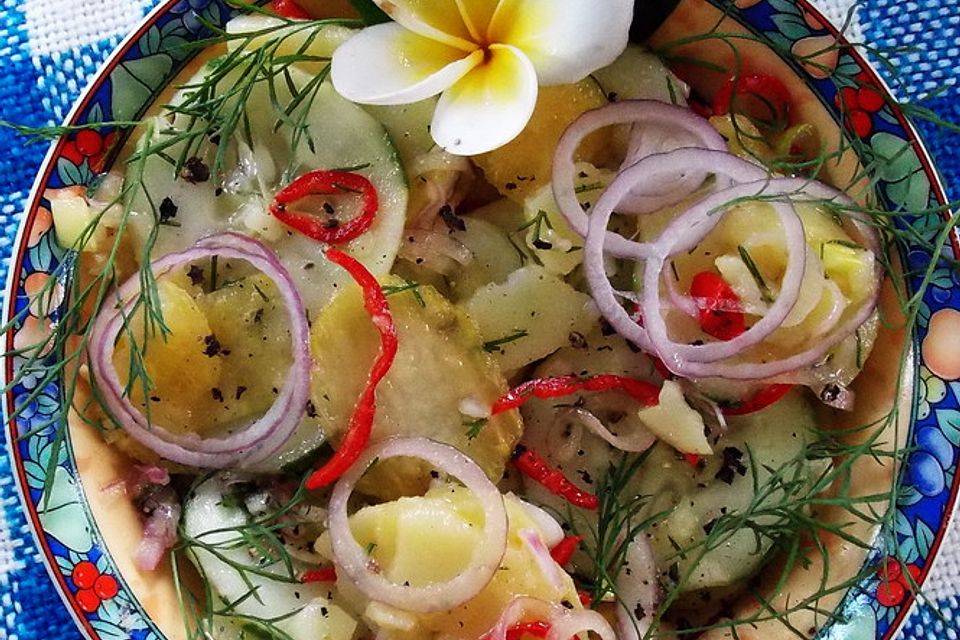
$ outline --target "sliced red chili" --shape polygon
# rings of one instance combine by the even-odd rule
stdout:
[[[698,454],[692,453],[683,453],[684,457],[687,463],[692,467],[696,467],[700,464],[702,460],[702,456]]]
[[[362,289],[364,306],[380,336],[380,350],[369,372],[366,384],[355,406],[345,435],[333,456],[321,467],[313,472],[306,482],[306,489],[313,490],[326,486],[334,482],[353,465],[369,442],[376,410],[376,389],[393,364],[398,348],[397,331],[387,300],[377,279],[354,257],[335,249],[327,249],[326,258],[345,269]]]
[[[722,414],[729,416],[736,416],[749,414],[765,408],[775,403],[784,397],[794,386],[790,384],[772,384],[762,388],[749,398],[734,405],[722,408]]]
[[[569,563],[582,540],[582,536],[566,536],[552,548],[550,550],[550,555],[558,565],[563,566]]]
[[[758,119],[784,124],[788,123],[789,108],[791,100],[789,91],[782,81],[776,77],[764,74],[742,74],[737,76],[731,76],[715,95],[712,106],[714,115],[723,115],[731,112],[735,105],[735,100],[740,97],[746,96],[768,105],[771,118],[762,117]]]
[[[275,13],[279,16],[292,19],[310,19],[313,17],[303,9],[298,3],[293,0],[274,0],[273,7]]]
[[[375,187],[367,178],[359,174],[341,171],[317,170],[301,175],[276,195],[269,208],[271,214],[286,225],[315,240],[328,244],[341,244],[357,238],[369,229],[375,220],[379,205],[378,195]],[[361,213],[344,222],[332,218],[325,220],[319,216],[304,212],[288,209],[289,206],[309,196],[342,194],[355,192],[361,200]]]
[[[337,575],[335,567],[331,565],[331,566],[319,569],[306,571],[301,577],[300,583],[322,583],[335,582],[337,579]]]
[[[595,495],[582,490],[566,477],[561,470],[552,468],[539,454],[520,444],[515,450],[512,457],[512,461],[519,471],[548,490],[553,494],[563,498],[572,505],[589,510],[596,510],[599,506],[599,498]]]
[[[699,323],[705,333],[721,340],[730,340],[742,334],[746,330],[745,319],[740,298],[723,278],[717,274],[709,271],[704,271],[695,275],[691,283],[690,294],[696,300],[699,311]]]
[[[578,593],[578,597],[582,605],[586,608],[591,607],[593,603],[593,599],[589,593],[585,591],[581,590]]]
[[[506,631],[506,640],[523,640],[528,637],[537,638],[546,638],[550,630],[550,625],[542,621],[534,621],[515,624]]]
[[[526,401],[533,397],[544,399],[567,396],[582,391],[599,391],[618,390],[626,393],[646,406],[655,406],[659,400],[659,388],[655,385],[639,379],[613,374],[600,374],[595,376],[585,378],[572,375],[534,379],[523,383],[505,393],[495,402],[491,410],[493,415],[522,406]]]

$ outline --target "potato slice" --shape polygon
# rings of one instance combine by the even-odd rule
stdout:
[[[455,485],[439,484],[423,496],[406,498],[361,509],[350,518],[351,528],[359,544],[371,549],[371,556],[391,580],[419,586],[452,579],[466,567],[476,545],[484,543],[480,533],[484,518],[476,500],[469,491]],[[495,624],[498,616],[516,595],[532,596],[550,602],[567,602],[572,607],[581,607],[572,578],[558,567],[559,588],[551,583],[527,546],[518,535],[521,530],[533,530],[546,542],[553,533],[543,529],[517,497],[507,493],[504,498],[509,524],[506,552],[494,577],[474,598],[449,612],[415,614],[369,606],[359,596],[354,605],[388,631],[390,638],[409,640],[443,637],[452,640],[472,640],[480,637]],[[316,546],[321,554],[329,553],[329,534],[324,534]]]
[[[518,418],[512,411],[471,426],[475,419],[460,412],[469,405],[491,405],[508,387],[494,359],[481,349],[482,340],[472,320],[429,287],[390,294],[388,299],[398,332],[399,348],[395,362],[376,392],[377,408],[373,434],[375,440],[397,435],[428,437],[455,446],[472,457],[494,481],[498,481],[522,429]],[[378,349],[379,338],[362,305],[359,289],[353,287],[342,292],[312,324],[312,342],[315,364],[313,375],[313,400],[319,420],[328,427],[329,436],[335,444],[343,435]],[[361,491],[386,499],[423,492],[430,478],[422,464],[404,460],[389,460],[372,468],[360,484]],[[385,286],[404,286],[400,279],[385,279]]]
[[[577,290],[539,266],[529,265],[516,271],[502,284],[492,284],[480,289],[462,306],[477,323],[488,349],[495,354],[502,369],[509,372],[531,363],[553,352],[569,343],[569,337],[572,332],[589,333],[599,314],[591,298]]]

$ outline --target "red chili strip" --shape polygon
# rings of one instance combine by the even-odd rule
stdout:
[[[722,407],[722,413],[727,416],[736,416],[749,414],[765,408],[775,403],[784,397],[794,386],[790,384],[772,384],[762,388],[749,398],[732,406]]]
[[[308,583],[324,583],[335,582],[337,579],[337,575],[335,567],[331,565],[331,566],[320,569],[306,571],[302,576],[300,582],[305,584]]]
[[[534,621],[515,624],[506,631],[506,640],[522,640],[527,637],[540,638],[546,638],[550,630],[550,625],[542,621]]]
[[[292,19],[310,19],[313,17],[303,9],[298,3],[293,0],[274,0],[273,7],[275,13],[279,16]]]
[[[736,97],[746,95],[770,104],[775,113],[775,119],[785,123],[787,119],[791,98],[788,90],[782,81],[773,76],[762,74],[747,74],[736,76],[731,76],[715,95],[712,106],[714,115],[723,115],[731,112],[731,108]]]
[[[380,336],[380,350],[370,370],[366,384],[356,404],[345,436],[333,456],[321,467],[312,473],[306,483],[307,490],[314,490],[331,484],[350,468],[366,447],[371,435],[376,409],[376,388],[392,366],[398,349],[397,331],[387,300],[377,279],[356,259],[336,249],[327,249],[326,258],[345,269],[362,289],[364,306]]]
[[[696,467],[700,464],[702,460],[702,456],[698,454],[692,453],[684,453],[683,455],[687,463],[692,467]]]
[[[589,593],[585,591],[581,590],[578,593],[578,597],[582,605],[586,608],[591,607],[593,603],[593,599]]]
[[[590,510],[596,510],[599,506],[599,499],[596,495],[583,491],[572,482],[558,469],[551,468],[541,456],[534,451],[522,445],[518,445],[512,456],[512,462],[523,474],[541,485],[555,495],[562,497],[574,506]]]
[[[567,396],[582,391],[599,391],[618,390],[626,393],[646,406],[655,406],[659,400],[659,388],[651,383],[634,378],[612,374],[601,374],[585,378],[572,375],[534,379],[521,384],[501,396],[494,404],[491,410],[493,415],[519,407],[532,397],[544,399]]]
[[[552,548],[550,550],[550,555],[558,565],[563,566],[569,563],[582,540],[582,536],[566,536]]]
[[[315,240],[328,244],[341,244],[352,240],[366,232],[374,222],[379,206],[378,194],[372,183],[365,177],[359,174],[341,171],[316,170],[300,176],[277,194],[269,208],[271,214],[286,225]],[[345,192],[356,193],[361,200],[362,213],[343,223],[332,218],[326,221],[320,217],[306,212],[288,209],[288,206],[311,195],[329,195],[340,194]]]
[[[691,283],[690,294],[697,302],[699,313],[699,323],[705,333],[721,340],[730,340],[744,333],[746,329],[745,319],[739,296],[721,276],[708,270],[695,275]]]

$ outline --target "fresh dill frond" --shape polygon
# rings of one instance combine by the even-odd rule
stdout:
[[[422,285],[417,282],[404,279],[404,285],[390,285],[381,287],[383,294],[388,297],[394,295],[405,292],[410,292],[414,297],[418,305],[422,307],[426,307],[426,303],[420,291]]]
[[[521,339],[529,335],[528,331],[521,329],[516,329],[513,333],[493,340],[487,341],[482,344],[482,349],[488,353],[501,352],[503,346]]]
[[[463,425],[466,429],[466,435],[469,440],[473,440],[478,437],[489,422],[488,418],[478,418],[473,420],[464,422]]]

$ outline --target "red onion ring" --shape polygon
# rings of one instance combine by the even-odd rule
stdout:
[[[203,238],[186,251],[166,255],[150,264],[150,270],[159,278],[173,269],[201,259],[217,256],[244,260],[273,280],[289,314],[293,362],[274,403],[261,418],[223,438],[203,438],[194,434],[184,435],[171,433],[159,426],[148,424],[146,418],[128,399],[112,361],[115,343],[127,317],[136,307],[141,284],[139,275],[133,276],[116,291],[117,306],[105,305],[94,320],[88,348],[89,366],[107,409],[113,419],[139,442],[167,460],[194,467],[219,468],[253,463],[268,457],[283,445],[296,429],[304,412],[309,395],[310,367],[309,332],[302,300],[290,276],[272,251],[260,242],[243,235],[229,232]]]
[[[478,465],[456,448],[425,438],[390,438],[370,446],[364,454],[337,482],[330,498],[328,519],[334,562],[339,576],[348,577],[367,598],[407,611],[425,613],[451,610],[472,599],[490,582],[499,566],[507,546],[508,521],[502,495]],[[449,581],[421,587],[399,584],[372,570],[368,554],[357,542],[349,526],[348,501],[357,482],[374,460],[380,461],[396,457],[414,457],[428,462],[437,469],[457,478],[474,494],[484,512],[483,541],[474,552],[471,565]]]
[[[644,316],[649,338],[664,361],[663,349],[668,349],[669,361],[664,362],[675,374],[690,377],[723,377],[731,379],[762,379],[812,365],[827,354],[840,340],[854,331],[870,317],[876,307],[882,275],[882,266],[875,262],[875,286],[860,309],[831,332],[817,341],[815,346],[783,359],[767,362],[721,363],[717,360],[728,358],[757,343],[779,326],[764,322],[772,315],[784,296],[794,296],[792,288],[795,283],[798,292],[803,273],[795,282],[787,283],[791,268],[788,263],[780,295],[766,315],[749,330],[731,341],[701,345],[677,345],[677,351],[669,351],[675,344],[666,335],[666,326],[656,304],[657,291],[647,297],[647,273],[657,270],[648,263],[645,275]],[[763,190],[759,195],[797,195],[795,201],[809,200],[825,193],[829,196],[837,193],[828,187],[803,179],[787,178],[762,182]],[[751,184],[746,184],[726,190],[730,199],[749,194]],[[875,245],[868,230],[861,225],[860,230],[869,249]],[[673,253],[688,250],[689,243],[675,242]],[[788,245],[798,246],[797,240],[789,235]],[[795,254],[802,260],[804,252],[792,250],[791,257]],[[661,237],[669,238],[672,223]],[[739,341],[738,349],[730,348]],[[776,209],[781,203],[772,202]],[[800,241],[806,247],[802,234]],[[757,328],[766,323],[762,331]]]
[[[694,345],[676,342],[671,339],[662,313],[663,309],[659,285],[666,258],[694,248],[718,224],[722,216],[716,213],[717,209],[732,201],[753,196],[782,195],[795,191],[795,180],[771,179],[740,184],[715,193],[695,205],[669,223],[655,243],[657,253],[646,261],[644,273],[644,285],[641,307],[648,336],[656,352],[669,368],[673,369],[670,362],[713,362],[731,357],[760,342],[781,326],[796,303],[804,278],[807,248],[802,221],[790,203],[771,202],[786,237],[788,256],[779,294],[764,316],[742,334],[730,340]]]
[[[503,610],[499,619],[492,629],[482,636],[481,640],[507,640],[509,628],[526,619],[545,622],[551,627],[546,638],[556,640],[570,640],[577,637],[581,633],[592,631],[603,640],[617,640],[616,634],[601,614],[589,609],[568,609],[560,604],[548,602],[528,596],[515,596]]]
[[[688,166],[698,170],[711,171],[737,182],[749,182],[762,180],[768,175],[764,169],[725,152],[690,148],[649,156],[616,176],[595,204],[587,224],[584,247],[584,267],[592,296],[605,318],[617,332],[648,353],[657,353],[649,339],[645,328],[639,325],[620,305],[605,273],[604,252],[610,251],[610,235],[606,228],[613,213],[619,202],[635,184],[649,185],[663,179],[665,174],[675,173],[678,167]],[[654,255],[653,243],[633,243],[613,233],[625,243],[622,257],[640,261]],[[719,215],[706,220],[714,226],[719,222]],[[711,230],[711,226],[704,231],[704,236]]]
[[[802,224],[792,204],[799,201],[826,200],[846,207],[850,199],[834,189],[809,180],[793,178],[740,180],[734,173],[744,175],[761,169],[725,153],[707,150],[681,149],[671,152],[649,156],[618,175],[594,206],[584,247],[584,264],[591,292],[601,312],[615,330],[645,351],[658,355],[674,374],[691,377],[723,377],[735,379],[762,379],[811,365],[826,354],[837,342],[867,320],[875,308],[879,287],[870,293],[866,304],[816,346],[782,360],[763,363],[719,363],[758,343],[779,327],[794,305],[803,279],[806,243]],[[791,203],[771,201],[786,235],[790,255],[778,299],[751,329],[730,341],[695,345],[678,344],[669,338],[663,317],[659,283],[666,259],[694,248],[719,222],[721,216],[713,214],[714,210],[737,198],[777,196],[794,196]],[[712,157],[715,171],[743,183],[710,195],[673,220],[655,241],[646,244],[632,243],[625,257],[646,261],[641,309],[645,326],[640,327],[620,305],[604,271],[603,262],[609,220],[620,199],[638,182],[655,180],[681,160],[695,163],[698,157]],[[876,231],[862,216],[850,216],[867,248],[876,253],[879,246]],[[876,283],[883,279],[879,264],[875,263]]]
[[[630,123],[652,126],[686,133],[700,143],[691,148],[726,151],[726,144],[723,138],[707,121],[685,108],[651,100],[626,100],[584,113],[565,132],[559,142],[554,155],[552,182],[554,195],[560,211],[574,230],[582,236],[586,237],[589,218],[581,207],[574,188],[576,173],[574,155],[582,140],[592,132],[607,126]],[[663,180],[632,185],[616,201],[623,212],[638,214],[651,212],[680,201],[694,192],[713,171],[713,167],[706,164],[677,164],[658,175],[669,173],[671,188],[662,191]],[[632,255],[636,244],[608,230],[605,237],[605,250],[618,258]],[[652,149],[639,143],[621,169],[621,173],[628,164],[632,166],[651,154]]]

